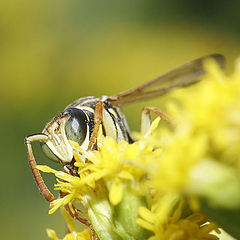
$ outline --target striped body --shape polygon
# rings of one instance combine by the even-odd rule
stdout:
[[[104,102],[104,108],[102,114],[102,122],[103,134],[112,138],[119,142],[123,139],[131,143],[134,141],[131,137],[127,123],[125,118],[118,107],[113,107],[109,102],[105,96],[97,98],[91,96],[78,99],[68,106],[66,108],[63,113],[60,114],[55,117],[47,124],[42,133],[48,136],[48,141],[41,143],[43,150],[47,157],[54,161],[59,162],[62,164],[65,170],[73,175],[78,175],[76,166],[74,168],[74,160],[73,149],[69,141],[71,140],[79,144],[82,150],[87,150],[90,142],[90,138],[94,127],[94,115],[95,107],[98,102]],[[82,155],[83,162],[85,159],[84,155]]]
[[[133,140],[130,135],[130,133],[129,128],[124,115],[121,113],[120,109],[116,107],[112,107],[109,102],[104,99],[108,98],[104,96],[100,98],[96,98],[92,96],[88,97],[86,97],[78,99],[68,106],[66,108],[64,111],[65,112],[70,108],[76,108],[82,110],[86,116],[88,121],[88,129],[84,143],[80,146],[84,149],[87,149],[89,142],[89,138],[90,138],[94,123],[94,110],[97,102],[104,102],[105,106],[103,110],[103,120],[102,124],[103,128],[103,134],[106,136],[112,137],[114,139],[118,142],[119,142],[123,139],[131,143]]]

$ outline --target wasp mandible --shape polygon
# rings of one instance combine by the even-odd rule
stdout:
[[[41,133],[30,135],[25,138],[25,143],[27,148],[29,163],[34,177],[41,194],[50,202],[54,200],[54,197],[45,184],[41,176],[39,171],[36,167],[36,163],[32,149],[31,143],[35,141],[40,141],[43,151],[49,159],[56,161],[61,163],[65,171],[76,176],[78,175],[78,170],[74,165],[75,160],[73,154],[73,149],[69,142],[71,140],[77,143],[85,150],[94,150],[96,147],[96,141],[99,128],[102,125],[104,135],[112,137],[118,142],[123,139],[131,143],[135,141],[131,136],[127,122],[124,116],[120,110],[120,107],[126,104],[158,96],[164,95],[172,89],[180,87],[186,87],[198,82],[205,73],[203,65],[204,61],[209,58],[213,58],[222,69],[224,65],[225,59],[221,54],[214,54],[193,60],[182,65],[156,78],[137,87],[120,93],[114,96],[103,96],[98,98],[93,96],[80,98],[75,101],[66,107],[64,111],[53,118],[45,127]],[[150,117],[150,113],[153,112],[158,115],[167,122],[172,122],[166,113],[155,107],[144,107],[142,111],[141,126],[141,133],[143,134],[148,131],[151,123]]]

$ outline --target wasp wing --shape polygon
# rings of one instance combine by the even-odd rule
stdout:
[[[150,81],[139,86],[126,91],[120,93],[114,96],[108,97],[108,99],[112,104],[116,106],[121,106],[133,102],[153,97],[162,95],[166,93],[170,90],[174,88],[181,87],[185,87],[193,84],[199,81],[202,76],[206,73],[203,64],[206,59],[210,58],[214,59],[221,68],[223,68],[225,64],[225,57],[219,54],[214,54],[190,61],[184,64],[179,66],[168,72]]]

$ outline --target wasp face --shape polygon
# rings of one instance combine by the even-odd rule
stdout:
[[[66,122],[69,120],[70,116],[61,114],[57,116],[49,123],[48,123],[42,133],[48,136],[48,141],[42,143],[42,148],[47,157],[54,161],[68,162],[72,161],[73,155],[73,151],[71,146],[68,141],[65,129]]]
[[[79,109],[75,108],[68,108],[61,114],[55,117],[45,128],[42,133],[48,136],[48,142],[42,142],[41,144],[43,151],[48,158],[54,161],[58,162],[67,163],[72,161],[73,157],[73,151],[72,147],[69,142],[69,139],[79,144],[83,149],[87,149],[89,142],[89,137],[91,129],[90,130],[89,122],[93,121],[93,119],[89,119],[89,116],[83,111]]]

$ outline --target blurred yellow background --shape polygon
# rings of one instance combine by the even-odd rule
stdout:
[[[49,227],[55,229],[61,237],[65,231],[64,222],[59,213],[48,216],[48,203],[39,194],[28,165],[26,151],[23,141],[25,136],[37,132],[41,132],[47,122],[74,100],[80,97],[92,95],[97,96],[115,94],[149,80],[189,60],[213,53],[221,53],[225,55],[229,64],[228,70],[232,70],[234,59],[240,56],[240,13],[240,1],[199,1],[185,0],[181,1],[153,0],[112,1],[108,0],[99,1],[67,0],[24,0],[6,1],[2,0],[0,4],[0,72],[1,140],[1,221],[0,225],[1,239],[19,239],[30,240],[47,239],[45,228]],[[161,99],[127,106],[123,110],[127,116],[130,127],[134,130],[139,129],[141,107],[147,104],[161,106]],[[39,164],[45,164],[49,162],[42,153],[39,144],[34,144],[34,150]],[[44,175],[48,186],[53,186],[54,178]],[[57,164],[51,163],[56,168],[60,168]]]

